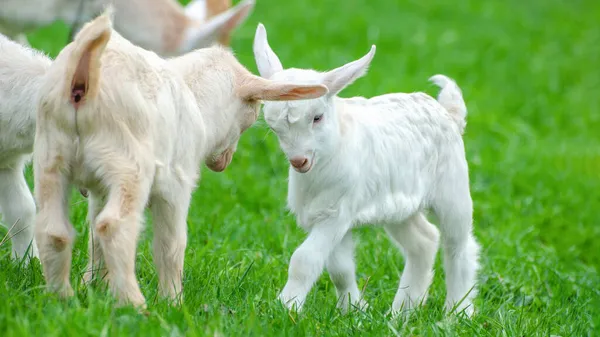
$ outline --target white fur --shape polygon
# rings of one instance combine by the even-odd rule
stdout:
[[[459,89],[453,81],[441,74],[431,78],[442,87],[439,101],[423,93],[394,93],[368,98],[340,98],[335,95],[365,73],[375,53],[375,45],[363,58],[326,73],[309,70],[283,68],[268,43],[265,27],[259,24],[255,37],[254,52],[260,75],[274,79],[326,85],[330,92],[321,98],[292,102],[265,102],[264,119],[277,135],[281,148],[291,162],[297,161],[305,165],[289,169],[288,206],[296,216],[298,224],[308,232],[308,237],[292,255],[288,272],[288,281],[278,297],[289,307],[301,308],[311,288],[326,266],[337,289],[340,305],[345,306],[349,303],[364,305],[355,278],[351,232],[353,227],[366,224],[381,225],[405,255],[406,263],[392,307],[394,313],[417,306],[426,299],[433,274],[432,270],[438,246],[439,232],[424,216],[424,211],[430,207],[440,218],[447,288],[447,310],[459,303],[457,309],[471,315],[473,310],[479,246],[472,234],[472,200],[470,194],[468,168],[461,134],[465,123],[466,109]],[[313,121],[317,115],[322,117],[318,122]]]
[[[36,97],[44,75],[51,63],[50,59],[41,53],[23,46],[11,40],[0,34],[0,212],[3,217],[3,225],[9,229],[7,236],[12,238],[12,245],[13,257],[21,259],[29,247],[30,256],[38,257],[38,253],[34,238],[34,219],[36,207],[32,196],[23,174],[25,164],[29,161],[33,147],[36,111]]]
[[[209,46],[230,35],[234,29],[243,23],[254,7],[255,0],[244,0],[237,5],[222,13],[208,17],[205,0],[190,1],[189,8],[184,8],[175,0],[12,0],[3,0],[0,9],[0,32],[23,44],[28,45],[25,33],[60,20],[69,25],[74,25],[77,31],[83,24],[102,12],[105,6],[112,2],[115,9],[114,27],[122,35],[136,45],[164,56],[180,55],[195,49]],[[83,1],[83,7],[79,16],[79,8]]]
[[[222,171],[230,164],[240,136],[257,118],[261,100],[297,99],[322,96],[328,90],[322,85],[299,85],[272,82],[253,75],[240,64],[230,52],[220,47],[201,49],[176,58],[162,59],[155,54],[133,45],[113,30],[109,12],[83,26],[73,41],[60,52],[46,75],[40,93],[34,157],[35,196],[37,202],[36,235],[46,282],[51,290],[67,297],[73,293],[69,278],[70,263],[75,232],[68,219],[68,188],[71,183],[89,190],[88,218],[90,223],[89,264],[85,279],[89,280],[97,273],[108,280],[111,291],[121,302],[144,306],[145,301],[137,283],[134,270],[137,239],[143,223],[143,211],[148,203],[152,212],[154,229],[153,252],[159,278],[159,294],[174,299],[181,294],[184,257],[187,239],[186,219],[191,196],[199,178],[199,165],[204,161],[211,170]]]

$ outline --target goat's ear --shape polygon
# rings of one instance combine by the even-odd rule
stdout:
[[[375,54],[376,46],[372,45],[371,49],[366,55],[359,59],[325,73],[322,82],[329,90],[329,95],[336,95],[346,87],[351,84],[357,79],[365,75],[372,60]]]
[[[271,78],[272,75],[283,70],[282,64],[277,56],[273,51],[269,45],[266,30],[263,24],[259,23],[257,27],[253,44],[253,50],[258,70],[260,74],[263,78]]]
[[[324,85],[318,84],[298,84],[272,81],[253,75],[249,75],[238,88],[238,93],[241,98],[247,100],[282,101],[309,99],[317,98],[327,94],[328,90]]]
[[[72,103],[77,106],[85,99],[93,97],[97,94],[99,85],[100,77],[101,57],[104,50],[111,37],[113,9],[109,4],[104,13],[93,20],[85,24],[81,30],[75,35],[73,43],[74,47],[68,61],[66,74],[68,88],[67,89]]]
[[[180,53],[188,52],[194,49],[207,47],[218,41],[221,45],[228,46],[232,32],[245,21],[253,9],[255,4],[255,0],[243,0],[234,7],[227,10],[205,21],[196,19],[194,15],[190,17],[193,22],[188,29],[187,36],[179,49]]]

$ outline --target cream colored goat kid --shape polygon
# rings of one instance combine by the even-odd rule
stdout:
[[[38,252],[34,237],[34,223],[36,208],[35,203],[25,179],[23,172],[26,164],[30,159],[33,149],[36,115],[36,103],[37,93],[42,83],[42,79],[51,64],[51,60],[43,54],[12,41],[0,34],[0,214],[2,214],[2,224],[9,229],[7,236],[11,238],[13,258],[22,259],[29,248],[29,256],[38,257]]]
[[[163,56],[179,55],[195,49],[209,46],[216,42],[228,46],[232,32],[244,22],[254,7],[255,0],[244,0],[231,8],[231,0],[193,0],[185,7],[181,6],[177,0],[2,0],[0,7],[0,32],[21,43],[28,44],[24,33],[60,20],[69,25],[74,25],[77,31],[83,24],[99,14],[109,2],[115,7],[114,26],[117,31],[131,42],[145,49],[151,50]]]
[[[20,44],[0,34],[0,210],[2,225],[9,229],[6,238],[11,238],[13,258],[22,259],[29,248],[29,257],[38,257],[38,251],[34,237],[35,202],[23,175],[23,171],[33,149],[36,113],[35,95],[52,60],[42,53],[28,47],[26,39],[19,32],[50,23],[58,18],[70,22],[74,21],[79,0],[60,0],[36,1],[6,0],[0,8],[0,29],[22,43]],[[254,6],[254,0],[243,1],[231,9],[231,0],[194,0],[184,10],[179,4],[170,0],[120,0],[115,2],[118,6],[115,15],[118,30],[130,37],[143,47],[165,54],[188,52],[194,48],[207,47],[216,41],[223,46],[228,46],[232,31],[244,21]],[[105,0],[85,1],[82,16],[91,18],[93,13],[98,11]]]
[[[460,89],[452,80],[442,75],[433,76],[431,80],[442,88],[437,100],[423,93],[392,93],[370,98],[340,98],[336,95],[366,72],[375,54],[375,46],[362,58],[327,72],[319,72],[308,69],[285,69],[269,45],[265,28],[259,24],[254,41],[254,52],[260,74],[265,78],[326,85],[329,92],[323,97],[295,102],[266,102],[264,109],[265,120],[278,136],[280,145],[290,162],[288,193],[288,207],[296,216],[298,224],[308,232],[308,237],[293,253],[289,265],[288,280],[278,297],[290,308],[301,309],[308,293],[325,267],[328,271],[337,291],[340,306],[346,310],[349,304],[361,306],[365,304],[356,282],[352,228],[367,224],[383,226],[391,238],[404,252],[406,263],[392,307],[394,314],[419,306],[426,298],[433,274],[432,270],[438,248],[439,230],[427,220],[423,213],[428,208],[434,210],[440,220],[447,290],[446,307],[471,315],[474,310],[471,300],[475,297],[479,246],[472,233],[472,200],[470,195],[468,169],[462,137],[467,111]]]
[[[240,64],[230,52],[220,47],[202,49],[179,57],[166,60],[133,45],[111,28],[111,16],[109,10],[103,15],[86,24],[71,43],[62,50],[51,67],[41,90],[34,153],[35,196],[38,205],[36,236],[45,278],[49,288],[64,296],[73,294],[69,276],[74,230],[68,218],[68,188],[71,182],[89,190],[89,220],[91,224],[89,271],[98,270],[102,258],[107,266],[98,276],[106,276],[111,292],[122,302],[142,306],[145,302],[134,273],[136,245],[143,220],[143,211],[148,201],[152,212],[154,230],[153,253],[159,277],[159,294],[175,299],[182,291],[182,275],[187,236],[186,220],[191,194],[199,177],[199,164],[204,161],[213,171],[223,171],[232,160],[240,135],[257,120],[261,100],[292,100],[319,97],[328,91],[323,85],[301,85],[266,80],[252,74]]]

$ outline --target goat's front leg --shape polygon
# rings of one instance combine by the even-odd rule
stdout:
[[[94,226],[96,218],[104,206],[105,202],[104,198],[93,193],[90,193],[88,201],[88,222],[89,226],[88,243],[88,263],[83,278],[85,283],[89,283],[96,277],[103,281],[107,277],[107,273],[106,269],[103,265],[103,256],[99,238],[95,235]]]
[[[151,200],[151,207],[153,218],[154,237],[153,242],[153,254],[159,277],[159,291],[160,295],[169,299],[174,300],[178,298],[182,301],[182,282],[185,250],[187,243],[187,226],[186,221],[191,195],[191,189],[185,188],[174,191],[172,190],[169,196],[156,197]]]
[[[367,308],[368,304],[363,300],[356,280],[356,266],[354,260],[354,244],[351,231],[348,231],[340,243],[335,248],[326,261],[326,268],[329,273],[331,279],[335,286],[338,299],[338,308],[345,312],[353,306],[363,309]]]
[[[106,205],[96,218],[93,230],[100,243],[108,274],[108,284],[113,295],[119,300],[119,304],[125,304],[129,303],[139,307],[145,307],[145,300],[140,290],[135,274],[135,258],[138,238],[143,221],[143,212],[147,201],[152,179],[152,175],[145,174],[145,172],[130,172],[126,174],[122,172],[116,176],[109,178],[109,191]]]
[[[3,221],[9,230],[7,236],[11,238],[12,246],[12,256],[17,259],[22,259],[28,253],[24,263],[29,263],[29,258],[39,256],[38,249],[34,236],[36,206],[32,195],[25,180],[23,173],[24,165],[20,164],[15,167],[0,169],[0,209],[3,215]]]
[[[329,218],[313,225],[307,239],[296,249],[291,258],[288,273],[288,281],[279,296],[279,300],[283,302],[289,309],[296,308],[297,312],[301,310],[308,293],[322,272],[326,262],[336,246],[340,243],[350,228],[350,222],[336,218]]]
[[[52,156],[48,153],[45,161],[36,160],[34,175],[35,179],[35,194],[37,203],[39,207],[35,222],[35,236],[38,246],[40,259],[47,284],[50,290],[56,292],[63,297],[72,296],[73,292],[69,279],[72,254],[73,241],[75,234],[74,228],[68,219],[67,205],[68,201],[68,183],[66,175],[65,159],[59,155]]]

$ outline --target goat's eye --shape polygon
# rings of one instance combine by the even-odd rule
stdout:
[[[313,118],[313,122],[316,123],[320,121],[322,119],[323,115],[318,115]]]

